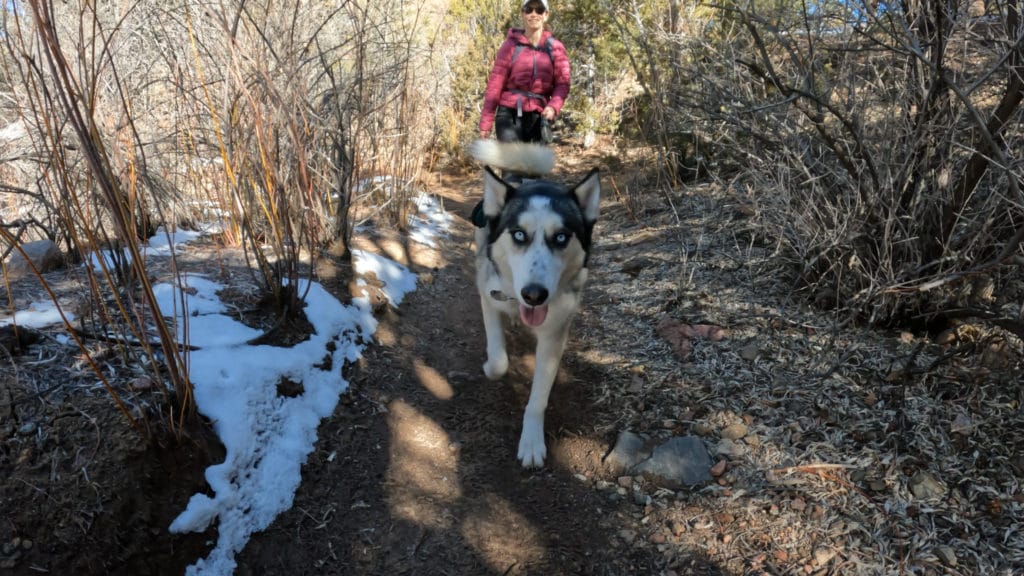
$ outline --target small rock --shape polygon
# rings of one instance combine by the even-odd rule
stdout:
[[[919,471],[910,479],[909,486],[911,491],[917,499],[927,499],[944,495],[946,491],[942,484],[928,473],[924,471]]]
[[[688,359],[693,349],[693,344],[691,339],[695,336],[691,327],[671,318],[665,317],[660,320],[655,328],[656,333],[669,344],[675,354],[684,361]]]
[[[595,488],[600,491],[605,491],[613,487],[615,485],[605,480],[598,480],[595,485]]]
[[[667,540],[666,536],[660,531],[654,533],[649,536],[649,541],[653,544],[664,544]]]
[[[955,552],[950,546],[940,545],[935,550],[935,555],[944,565],[952,567],[957,566],[958,562]]]
[[[794,511],[801,512],[806,508],[806,502],[800,497],[796,497],[790,504],[790,506]]]
[[[619,476],[617,480],[618,485],[624,488],[630,488],[633,482],[633,478],[630,476]]]
[[[725,473],[727,464],[726,460],[719,460],[715,465],[711,467],[710,472],[712,476],[716,478],[720,476]]]
[[[620,271],[633,277],[637,276],[646,268],[654,267],[656,263],[651,259],[643,256],[637,256],[621,264]]]
[[[5,352],[4,356],[27,354],[30,347],[40,341],[42,337],[41,333],[31,328],[24,326],[20,326],[16,328],[12,325],[0,326],[0,352]],[[0,389],[0,419],[10,416],[12,402],[9,389]],[[7,308],[2,303],[0,309]]]
[[[633,494],[634,503],[640,506],[646,506],[651,504],[652,500],[651,496],[647,495],[642,492],[638,491],[634,491]]]
[[[789,559],[789,554],[786,550],[782,549],[778,549],[773,552],[773,555],[776,561],[781,564],[787,563]]]
[[[733,458],[737,458],[743,456],[746,452],[746,447],[731,440],[727,439],[722,439],[716,448],[716,454],[723,455]]]
[[[17,431],[19,435],[23,435],[25,436],[34,434],[38,430],[38,425],[34,422],[26,422],[19,427]]]
[[[951,432],[955,434],[968,435],[974,431],[975,425],[971,418],[965,414],[961,413],[956,415],[951,426]]]
[[[135,390],[143,391],[151,389],[153,386],[153,382],[151,377],[143,375],[145,376],[140,376],[134,379],[130,382],[129,386]]]
[[[678,520],[674,520],[670,522],[670,529],[672,533],[677,538],[687,531],[687,525],[685,522]]]
[[[32,268],[29,264],[30,261],[38,272],[43,273],[60,268],[63,264],[63,255],[55,243],[49,239],[23,243],[21,247],[24,252],[25,256],[18,250],[13,251],[6,267],[7,273],[11,278],[18,278],[32,273]]]
[[[589,483],[589,480],[585,475],[577,473],[578,474],[574,474],[574,478],[575,478],[582,483]]]
[[[27,551],[32,549],[32,548],[34,544],[32,540],[28,539],[24,539],[23,541],[22,539],[21,545],[22,549]]]
[[[636,532],[628,529],[624,529],[619,531],[618,535],[621,540],[627,544],[632,544],[636,539]]]
[[[809,515],[810,519],[816,521],[820,521],[824,519],[826,512],[825,508],[819,505],[812,505]]]
[[[836,551],[830,548],[821,546],[814,549],[813,554],[815,566],[823,566],[829,563],[836,555]]]
[[[742,439],[746,444],[751,447],[758,447],[761,443],[760,438],[757,434],[749,433]]]
[[[629,431],[623,431],[620,434],[612,451],[604,461],[615,470],[629,470],[650,456],[650,450],[647,449],[645,440],[641,436]]]
[[[718,342],[729,337],[729,331],[726,329],[720,326],[708,324],[698,324],[693,326],[694,330],[700,335],[714,342]]]
[[[760,354],[760,350],[759,346],[755,343],[751,343],[743,347],[739,350],[739,354],[741,358],[748,361],[752,361],[756,359]]]
[[[748,432],[747,426],[741,423],[736,423],[728,426],[721,431],[721,436],[722,438],[735,441],[740,439],[746,436]]]
[[[956,329],[954,328],[952,329],[948,329],[942,332],[932,340],[938,345],[943,346],[947,346],[953,344],[958,338]]]
[[[704,421],[700,421],[694,423],[691,428],[692,433],[701,436],[705,437],[710,435],[714,432],[714,427],[709,423]]]
[[[428,272],[424,272],[419,274],[418,275],[418,279],[422,284],[431,285],[434,281],[434,277],[432,273]]]

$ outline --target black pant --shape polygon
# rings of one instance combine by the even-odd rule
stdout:
[[[498,106],[495,115],[495,133],[498,140],[504,142],[542,142],[541,123],[541,112],[524,112],[519,118],[515,109],[503,106]]]

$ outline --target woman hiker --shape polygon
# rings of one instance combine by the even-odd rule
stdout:
[[[479,127],[481,138],[487,138],[493,127],[497,140],[505,142],[550,142],[551,138],[549,124],[559,113],[570,91],[570,64],[564,45],[544,28],[550,14],[547,0],[525,0],[521,6],[523,29],[514,28],[509,30],[505,41],[498,50],[487,84]]]

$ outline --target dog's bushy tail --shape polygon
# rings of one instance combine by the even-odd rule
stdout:
[[[533,143],[505,142],[480,139],[471,143],[468,149],[470,155],[478,161],[493,168],[528,174],[534,174],[538,175],[550,173],[554,167],[554,152],[548,147]]]

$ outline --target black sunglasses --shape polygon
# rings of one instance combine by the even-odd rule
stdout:
[[[547,10],[542,6],[538,5],[528,6],[530,5],[522,7],[522,14],[530,14],[531,12],[535,13],[539,15],[543,15]]]

